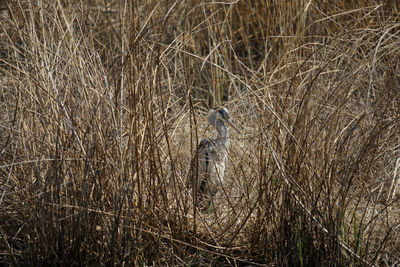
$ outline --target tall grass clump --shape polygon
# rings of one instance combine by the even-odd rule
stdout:
[[[400,261],[400,65],[400,35],[399,4],[395,1],[338,1],[334,3],[309,1],[114,1],[41,1],[0,3],[0,252],[0,262],[12,265],[171,265],[310,266],[317,265],[356,266],[396,266]],[[201,139],[214,133],[207,126],[205,117],[209,107],[226,106],[243,134],[233,134],[224,182],[214,200],[214,209],[201,212],[188,182],[196,158],[193,152]]]

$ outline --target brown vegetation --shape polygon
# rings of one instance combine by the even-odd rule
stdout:
[[[287,266],[334,265],[368,265],[393,266],[400,263],[400,18],[400,7],[397,1],[311,1],[157,1],[60,1],[9,1],[0,5],[0,261],[8,264],[111,265],[282,265]],[[215,210],[206,214],[198,212],[191,189],[186,186],[194,150],[201,138],[214,134],[206,126],[205,116],[208,108],[221,105],[227,107],[244,135],[233,134],[225,184],[217,196]]]

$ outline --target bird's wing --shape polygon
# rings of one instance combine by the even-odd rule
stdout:
[[[199,178],[198,175],[203,176],[206,171],[207,173],[207,169],[209,164],[209,147],[212,147],[211,142],[206,139],[202,139],[197,148],[194,152],[194,155],[192,159],[191,168],[192,172],[191,177],[191,182],[193,187],[195,180]],[[203,180],[205,179],[201,178],[200,179],[200,181],[198,185],[199,186],[201,191],[205,190],[204,189]]]
[[[196,151],[200,153],[203,150],[208,146],[209,146],[210,142],[208,139],[203,139],[198,146]]]

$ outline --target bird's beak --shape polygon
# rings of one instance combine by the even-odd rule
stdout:
[[[231,119],[227,120],[226,119],[227,124],[237,131],[240,135],[241,134],[240,130],[238,128],[235,124]]]

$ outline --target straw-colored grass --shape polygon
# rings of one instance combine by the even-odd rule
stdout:
[[[400,36],[399,4],[395,1],[338,1],[331,3],[320,1],[118,1],[8,1],[0,5],[0,262],[15,265],[172,265],[309,266],[322,265],[354,266],[362,265],[395,266],[400,263]],[[217,106],[226,106],[243,134],[233,133],[224,184],[216,196],[214,209],[201,213],[187,180],[191,173],[193,152],[201,139],[215,134],[205,119],[208,109]]]

